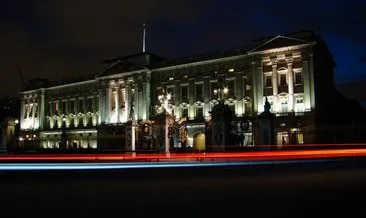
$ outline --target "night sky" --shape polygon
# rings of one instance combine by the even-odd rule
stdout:
[[[313,29],[326,40],[337,64],[335,72],[336,84],[366,78],[366,0],[321,0],[291,1],[279,0],[273,1],[257,0],[253,1],[231,0],[137,0],[130,1],[116,0],[37,0],[6,0],[1,3],[0,12],[1,33],[0,55],[1,53],[0,69],[2,77],[0,81],[0,96],[13,95],[20,89],[20,81],[16,64],[20,64],[25,80],[35,77],[44,77],[55,79],[97,73],[105,66],[99,64],[100,60],[142,52],[142,23],[147,22],[147,51],[168,58],[173,58],[206,52],[245,46],[253,39],[306,29]]]

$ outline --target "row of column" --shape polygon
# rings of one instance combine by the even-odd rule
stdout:
[[[106,102],[100,102],[100,105],[106,108],[100,122],[106,121],[108,123],[124,123],[131,120],[145,120],[149,118],[150,110],[150,80],[149,73],[144,73],[141,78],[136,82],[137,78],[132,79],[128,80],[118,81],[113,81],[106,89]],[[100,90],[99,94],[102,95],[102,90]]]
[[[42,129],[44,128],[45,104],[45,100],[44,89],[40,89],[40,93],[38,93],[31,99],[26,102],[24,98],[21,99],[21,103],[20,120],[21,129],[38,129],[38,128]]]
[[[288,107],[288,111],[290,112],[294,111],[294,79],[293,74],[294,76],[293,69],[293,60],[292,58],[288,58],[287,60],[286,58],[287,64],[287,71],[286,78],[288,86],[288,104],[287,102]],[[275,59],[271,60],[272,64],[272,78],[273,98],[273,105],[276,111],[279,107],[278,94],[278,78],[277,65],[277,61],[278,60]]]
[[[315,106],[314,81],[312,69],[309,65],[311,65],[308,60],[309,57],[303,57],[302,62],[302,75],[304,91],[304,104],[305,110],[309,110]],[[257,62],[253,62],[252,72],[253,74],[253,90],[256,90],[253,92],[254,104],[254,110],[259,112],[263,112],[264,103],[263,96],[264,98],[264,93],[263,89],[264,85],[263,64],[261,60]],[[294,104],[295,106],[294,97],[295,92],[294,87],[294,82],[293,59],[291,58],[286,59],[287,65],[287,70],[286,79],[288,86],[288,111],[294,111]],[[271,59],[272,67],[272,76],[273,106],[276,112],[280,108],[278,94],[278,78],[277,63],[277,59]]]

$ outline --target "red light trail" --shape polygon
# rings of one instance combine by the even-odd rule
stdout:
[[[98,162],[121,162],[125,161],[128,162],[132,161],[139,162],[167,161],[171,162],[178,161],[234,161],[267,160],[280,160],[303,159],[326,158],[353,157],[366,156],[366,148],[355,148],[351,149],[331,149],[321,150],[317,149],[297,150],[258,151],[244,152],[225,152],[203,153],[186,153],[182,154],[172,153],[168,155],[164,154],[137,154],[135,155],[122,153],[118,154],[17,154],[19,155],[11,154],[7,154],[0,156],[0,162],[9,162],[26,161],[30,162],[45,161],[55,162],[60,161]]]

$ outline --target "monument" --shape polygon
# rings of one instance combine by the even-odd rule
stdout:
[[[270,111],[271,106],[266,96],[264,107],[264,111],[258,116],[257,120],[258,144],[261,146],[265,149],[270,149],[272,144],[273,146],[274,144],[274,127],[273,123],[274,119],[274,116]]]
[[[211,147],[210,151],[216,151],[214,152],[222,151],[226,151],[225,146],[229,145],[231,141],[229,135],[230,137],[231,127],[232,129],[231,123],[233,115],[231,110],[229,106],[225,104],[223,100],[221,100],[212,108],[211,115],[211,126],[210,124],[211,132],[210,130],[211,140],[208,141],[212,143],[207,147]]]

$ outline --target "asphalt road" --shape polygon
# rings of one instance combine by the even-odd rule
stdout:
[[[353,217],[366,217],[366,164],[360,162],[356,164],[350,159],[338,163],[318,164],[293,164],[286,166],[219,167],[203,168],[151,169],[108,171],[48,172],[4,173],[0,174],[0,217],[150,217],[315,217],[330,217],[334,216]]]

